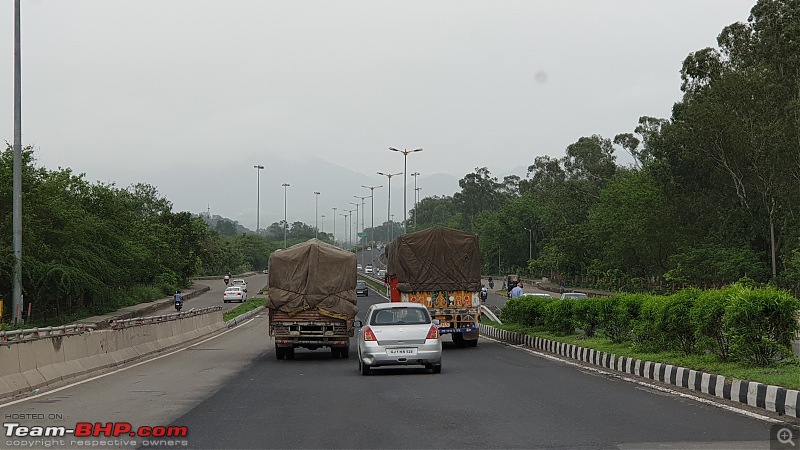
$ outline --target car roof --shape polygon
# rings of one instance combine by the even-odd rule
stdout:
[[[239,290],[243,289],[239,286],[229,286],[231,287],[227,287],[226,290]]]
[[[401,307],[410,307],[414,308],[427,309],[427,307],[423,305],[418,303],[408,302],[388,302],[384,303],[378,303],[371,306],[371,308],[376,310],[389,309]]]

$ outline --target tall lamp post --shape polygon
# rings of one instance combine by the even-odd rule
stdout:
[[[257,220],[256,233],[258,234],[260,227],[260,171],[264,169],[264,166],[260,165],[253,165],[257,170]]]
[[[402,153],[404,156],[404,184],[403,188],[404,192],[404,204],[403,206],[404,212],[403,230],[404,234],[407,224],[407,207],[406,203],[407,185],[407,176],[405,175],[407,172],[407,158],[408,154],[416,152],[420,152],[424,149],[419,148],[412,150],[400,150],[389,146],[389,150]]]
[[[333,213],[333,244],[336,245],[336,217],[337,213],[336,212],[338,208],[334,207],[332,207]]]
[[[347,220],[348,214],[340,214],[344,219],[345,220],[344,224],[344,228],[345,234],[346,232],[345,238],[343,241],[343,247],[346,247],[348,243],[347,234]]]
[[[370,197],[368,196],[360,196],[354,195],[355,198],[361,199],[361,228],[362,232],[365,232],[365,226],[364,222],[365,218],[365,199]],[[366,239],[366,234],[365,237]]]
[[[414,224],[415,229],[417,225],[417,217],[418,213],[416,205],[415,207]],[[422,189],[422,187],[416,187],[415,190],[415,197],[417,197],[418,198],[420,194],[419,193]]]
[[[414,177],[414,227],[416,231],[417,221],[417,202],[418,204],[417,196],[418,192],[417,185],[417,178],[420,174],[419,172],[415,172],[410,175]]]
[[[365,188],[370,189],[371,195],[370,193],[371,203],[371,241],[373,246],[375,245],[374,234],[374,189],[380,188],[384,187],[382,185],[376,186],[371,186],[361,185]]]
[[[321,224],[321,231],[324,237],[324,220],[326,216],[323,214],[324,215],[320,215],[321,219],[322,219]]]
[[[21,56],[20,33],[21,22],[20,17],[20,0],[15,0],[14,6],[14,127],[12,188],[13,192],[12,209],[12,224],[14,264],[12,295],[12,315],[14,323],[20,323],[22,319],[23,302],[22,285],[22,161],[21,134]]]
[[[282,248],[287,249],[287,233],[288,229],[287,214],[287,188],[291,185],[288,183],[283,183],[282,185],[284,188],[284,247]]]
[[[524,229],[529,232],[529,262],[532,258],[532,229],[526,228]]]
[[[318,209],[318,198],[320,194],[320,192],[316,191],[314,192],[315,196],[315,238],[318,238]]]
[[[403,174],[403,172],[393,173],[389,173],[377,172],[377,174],[385,176],[388,178],[388,188],[387,186],[388,194],[387,221],[390,221],[392,216],[391,213],[391,177],[398,175]],[[390,228],[389,233],[389,242],[393,241],[393,227],[391,223],[389,223]]]

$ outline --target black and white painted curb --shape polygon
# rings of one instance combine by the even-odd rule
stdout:
[[[256,308],[227,321],[226,324],[227,327],[230,328],[234,326],[255,315],[265,309],[264,305]]]
[[[712,374],[663,363],[656,363],[608,353],[510,331],[498,329],[490,325],[479,324],[480,333],[488,337],[511,343],[549,352],[604,368],[693,390],[793,417],[800,417],[800,391]]]

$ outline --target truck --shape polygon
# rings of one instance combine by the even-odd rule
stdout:
[[[355,254],[316,239],[310,240],[271,254],[269,260],[270,274],[268,284],[269,335],[274,341],[276,359],[293,359],[296,348],[314,349],[329,347],[334,358],[349,358],[350,338],[354,336],[354,319],[358,311],[355,288],[357,279]]]
[[[391,302],[412,302],[425,304],[432,318],[439,320],[439,331],[441,335],[450,334],[454,343],[462,347],[476,347],[478,342],[478,324],[480,317],[480,301],[481,280],[479,242],[478,235],[444,227],[436,227],[403,235],[385,247],[390,298]]]

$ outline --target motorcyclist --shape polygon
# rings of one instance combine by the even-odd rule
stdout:
[[[230,280],[230,276],[229,275],[225,275],[224,277],[224,281],[226,285],[228,284]]]
[[[181,307],[182,307],[183,297],[180,290],[178,290],[174,295],[174,301],[176,310],[180,311]]]
[[[482,285],[481,292],[481,300],[485,302],[488,297],[488,291],[486,287]]]
[[[488,284],[490,289],[493,289],[494,285],[494,282],[492,277],[490,276],[488,279]]]

